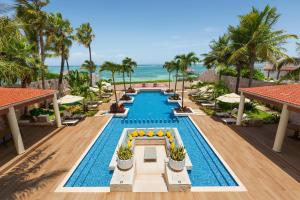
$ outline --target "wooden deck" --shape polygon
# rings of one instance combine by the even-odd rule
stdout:
[[[246,188],[247,192],[194,193],[55,193],[54,191],[59,184],[97,134],[101,128],[107,121],[109,117],[90,117],[76,126],[72,127],[67,127],[59,131],[38,147],[27,155],[9,170],[2,171],[4,167],[0,167],[0,183],[1,187],[0,194],[0,199],[168,199],[172,200],[181,199],[271,199],[300,199],[300,184],[292,177],[283,170],[291,165],[286,161],[279,164],[276,161],[276,156],[269,156],[273,153],[266,153],[261,149],[270,148],[271,143],[266,139],[268,134],[264,136],[259,135],[264,134],[264,130],[273,134],[273,127],[263,127],[262,129],[252,128],[229,127],[207,116],[192,116],[195,121],[216,149],[239,178]],[[286,154],[292,151],[300,152],[299,143],[293,143],[293,147],[289,147],[289,142],[288,139],[283,148],[283,153],[277,156],[282,158]],[[299,170],[300,156],[296,154],[297,158],[293,161],[292,165]],[[0,152],[0,159],[6,157],[1,154]],[[261,138],[264,142],[261,146]]]

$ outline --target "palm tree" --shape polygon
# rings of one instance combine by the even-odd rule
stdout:
[[[262,12],[254,8],[247,14],[239,17],[240,21],[239,25],[235,27],[231,26],[229,28],[229,33],[234,37],[240,39],[234,41],[238,47],[234,53],[233,53],[232,57],[240,57],[243,55],[247,55],[248,59],[248,65],[250,69],[250,73],[248,86],[251,87],[253,78],[254,68],[254,63],[261,61],[269,61],[273,63],[280,57],[289,57],[284,53],[285,49],[280,45],[286,43],[287,39],[298,37],[292,34],[285,34],[285,31],[281,30],[273,30],[274,25],[275,25],[279,18],[276,8],[271,8],[268,4]]]
[[[115,73],[120,72],[121,65],[111,62],[108,62],[108,61],[104,63],[103,63],[101,67],[100,68],[100,72],[105,71],[110,71],[112,74],[112,80],[114,88],[114,92],[115,98],[116,103],[112,105],[113,110],[112,108],[111,110],[117,112],[119,111],[118,100],[116,90],[115,77]]]
[[[171,60],[171,62],[170,62],[165,62],[163,66],[163,68],[165,68],[169,74],[169,81],[168,86],[169,84],[169,89],[168,89],[170,93],[171,91],[171,74],[174,70],[174,66]]]
[[[63,90],[62,85],[63,76],[64,72],[65,56],[66,49],[70,48],[72,44],[73,35],[72,37],[73,30],[71,26],[69,21],[64,19],[60,13],[51,14],[49,18],[50,28],[50,33],[48,37],[47,44],[50,47],[48,48],[54,51],[56,55],[60,55],[61,59],[61,66],[58,84],[59,95],[62,95]]]
[[[83,23],[85,24],[81,24],[79,28],[76,29],[77,33],[76,32],[76,37],[75,37],[78,42],[83,45],[87,48],[88,48],[89,52],[89,60],[91,64],[92,62],[92,57],[91,48],[91,44],[95,36],[93,33],[92,27],[91,27],[89,23]],[[92,80],[90,83],[90,86],[92,86]]]
[[[37,52],[40,56],[40,67],[42,83],[42,88],[45,89],[45,79],[46,65],[44,64],[46,56],[45,47],[45,42],[46,34],[48,27],[48,14],[42,9],[49,4],[49,0],[15,0],[16,4],[16,14],[17,18],[23,22],[24,26],[24,32],[33,43]]]
[[[178,79],[178,75],[180,68],[180,66],[178,60],[172,60],[170,63],[171,67],[172,65],[171,69],[172,67],[174,71],[175,69],[175,82],[174,93],[173,98],[176,99],[176,94]]]
[[[199,62],[199,59],[194,52],[189,52],[191,53],[181,55],[177,55],[174,59],[178,61],[180,68],[181,73],[182,71],[182,96],[181,109],[184,110],[184,87],[186,72],[189,67],[191,67],[192,64],[197,64],[195,63]]]
[[[130,83],[129,89],[130,88],[132,88],[131,83],[132,73],[133,73],[135,68],[137,67],[137,63],[135,61],[128,57],[127,57],[122,61],[122,65],[125,65],[128,70],[127,71],[128,75],[130,79],[129,83]],[[123,78],[124,80],[124,77]]]
[[[93,74],[96,70],[96,66],[94,62],[93,61],[85,60],[83,64],[82,63],[81,68],[87,70],[89,73],[89,81],[91,87],[92,85],[92,76]]]
[[[228,65],[228,59],[231,53],[230,40],[230,38],[228,34],[224,34],[223,36],[219,37],[217,41],[215,40],[213,40],[209,46],[211,50],[210,52],[206,54],[202,54],[204,57],[203,61],[205,66],[209,69],[211,69],[213,68],[217,70],[219,74],[219,80],[221,80],[222,72]]]
[[[120,73],[122,73],[122,76],[124,89],[125,97],[126,95],[126,91],[127,91],[126,87],[125,76],[126,72],[127,74],[130,73],[131,69],[132,68],[125,63],[127,62],[122,62],[122,64],[120,68]]]

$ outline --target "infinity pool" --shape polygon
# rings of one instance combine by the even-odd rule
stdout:
[[[176,103],[168,103],[165,95],[159,91],[153,91],[149,92],[141,92],[136,96],[133,104],[126,105],[130,110],[127,118],[123,119],[113,117],[79,164],[64,186],[67,187],[109,187],[113,172],[109,171],[108,167],[117,144],[120,136],[124,128],[150,128],[158,127],[177,128],[181,136],[182,140],[191,160],[193,167],[189,172],[189,176],[193,186],[238,186],[238,184],[211,148],[202,135],[192,122],[189,117],[174,118],[171,110],[179,105]]]

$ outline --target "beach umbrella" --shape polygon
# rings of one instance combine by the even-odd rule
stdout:
[[[230,94],[226,94],[218,97],[217,100],[225,103],[239,103],[240,101],[240,95],[233,93],[228,93]],[[246,104],[247,103],[251,101],[249,99],[245,99]]]
[[[63,98],[58,99],[58,103],[61,104],[71,104],[82,101],[84,98],[85,97],[70,95],[66,95],[62,97]]]

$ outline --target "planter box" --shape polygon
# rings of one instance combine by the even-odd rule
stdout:
[[[128,115],[129,109],[130,108],[125,108],[125,112],[123,113],[114,113],[112,114],[116,117],[126,117]]]
[[[169,103],[177,103],[181,102],[181,99],[177,100],[172,100],[168,98],[167,101]]]
[[[125,103],[133,103],[134,101],[134,97],[131,97],[131,100],[121,100],[118,102],[122,104]]]
[[[169,158],[169,162],[168,163],[170,168],[175,171],[182,171],[185,167],[185,159],[181,161],[177,161],[172,159],[173,158]]]
[[[168,92],[164,91],[164,93],[163,91],[164,95],[173,95],[175,93],[173,92]]]
[[[181,112],[176,112],[175,108],[173,111],[174,116],[181,117],[185,117],[190,115],[188,114],[194,114],[194,110],[193,112],[192,108],[188,107],[191,111],[192,112],[185,112],[187,113]]]
[[[129,92],[125,93],[130,96],[133,96],[138,94],[138,90],[134,90],[136,91],[133,93],[127,93]]]
[[[126,160],[122,160],[118,158],[117,159],[117,165],[119,169],[124,170],[128,170],[132,168],[134,160],[134,157],[129,158],[131,159]]]

